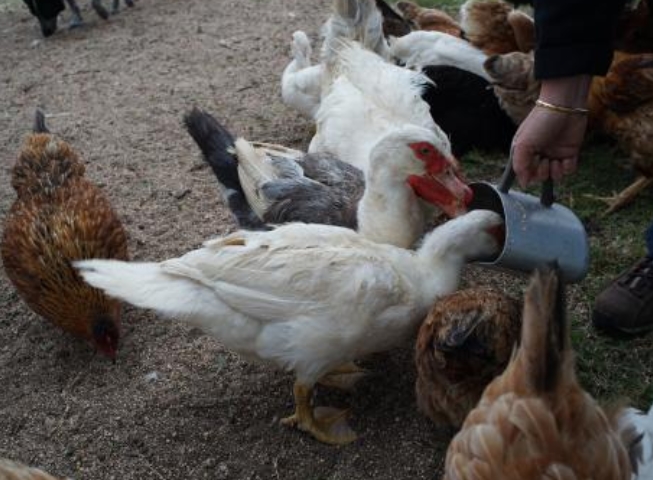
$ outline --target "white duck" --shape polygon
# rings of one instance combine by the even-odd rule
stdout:
[[[276,145],[249,142],[241,138],[235,139],[212,115],[195,108],[184,117],[186,127],[202,151],[205,161],[210,164],[220,184],[224,199],[242,228],[256,227],[251,217],[273,224],[286,223],[295,221],[336,225],[356,229],[366,238],[376,242],[409,248],[421,237],[433,218],[434,209],[439,209],[452,218],[463,213],[472,196],[470,188],[460,179],[456,161],[432,131],[411,125],[391,130],[374,145],[369,154],[371,167],[365,180],[360,170],[328,153],[306,153]]]
[[[309,119],[313,119],[319,106],[325,69],[325,65],[321,63],[315,65],[311,64],[312,47],[309,39],[305,32],[297,31],[293,33],[291,45],[292,59],[283,71],[281,83],[281,93],[284,104],[296,110]]]
[[[388,46],[383,34],[383,17],[374,0],[334,0],[332,14],[322,27],[323,42],[320,57],[320,63],[311,65],[312,46],[305,32],[297,31],[293,33],[291,45],[292,60],[283,71],[281,83],[282,98],[285,104],[309,118],[314,119],[320,104],[322,95],[338,74],[335,67],[338,62],[337,52],[342,46],[344,41],[355,41],[365,48],[385,58],[390,58]]]
[[[435,300],[454,291],[458,286],[463,266],[468,261],[495,255],[499,247],[493,232],[502,227],[502,219],[495,212],[476,210],[441,225],[427,235],[417,251],[373,243],[350,229],[314,224],[288,224],[267,232],[240,231],[208,242],[201,248],[177,258],[158,263],[135,263],[106,260],[86,260],[75,264],[87,282],[111,295],[143,308],[151,308],[163,314],[183,319],[220,339],[226,346],[249,358],[261,360],[295,372],[295,413],[282,422],[308,432],[320,441],[337,444],[353,441],[356,435],[347,427],[344,412],[331,409],[325,416],[321,410],[314,411],[310,404],[314,384],[358,357],[395,347],[414,334]]]

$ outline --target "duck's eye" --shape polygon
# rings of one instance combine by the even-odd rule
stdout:
[[[426,155],[430,154],[430,149],[427,147],[422,147],[420,150],[420,152],[421,154],[426,156]]]

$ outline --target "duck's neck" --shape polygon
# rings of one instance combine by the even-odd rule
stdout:
[[[468,260],[458,246],[460,242],[459,236],[444,224],[437,227],[425,236],[422,243],[415,254],[415,264],[413,268],[422,272],[422,284],[426,295],[443,295],[453,292],[458,288],[464,267]],[[433,272],[438,272],[434,276]]]
[[[405,178],[398,177],[386,169],[378,169],[370,168],[366,175],[366,187],[358,207],[358,232],[366,238],[375,242],[390,244],[404,248],[411,248],[422,235],[425,225],[425,213],[420,201],[408,184]]]

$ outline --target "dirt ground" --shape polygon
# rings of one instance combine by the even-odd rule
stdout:
[[[349,395],[318,391],[317,403],[351,406],[360,441],[344,447],[323,446],[305,434],[279,426],[278,419],[292,412],[292,376],[269,367],[245,362],[199,331],[135,308],[125,308],[123,339],[116,365],[42,321],[23,304],[2,272],[0,275],[0,455],[77,479],[170,479],[193,478],[232,479],[437,479],[451,432],[434,426],[417,411],[413,392],[414,376],[411,346],[364,361],[374,374]],[[162,260],[198,246],[205,239],[233,230],[234,224],[218,198],[214,176],[203,166],[197,149],[181,125],[182,115],[195,104],[212,112],[237,133],[248,138],[306,148],[310,124],[280,103],[280,75],[289,58],[290,33],[301,28],[316,39],[319,26],[328,14],[330,2],[313,0],[139,0],[136,7],[103,22],[85,5],[86,27],[42,39],[35,20],[19,2],[0,12],[0,218],[4,216],[15,196],[9,184],[9,170],[31,125],[35,107],[40,104],[47,111],[49,128],[70,142],[85,158],[88,176],[105,189],[129,232],[131,253],[134,259]]]

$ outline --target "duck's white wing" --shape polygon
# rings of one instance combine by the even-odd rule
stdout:
[[[401,301],[407,290],[403,279],[393,267],[391,257],[411,254],[397,249],[390,249],[358,240],[356,235],[342,235],[338,228],[331,237],[318,228],[318,234],[302,240],[292,228],[285,242],[280,238],[269,235],[271,241],[266,241],[265,235],[244,235],[213,243],[179,258],[164,262],[161,267],[168,273],[190,278],[208,287],[228,306],[244,315],[264,322],[281,321],[303,317],[332,317],[337,311],[345,315],[360,309],[363,304],[372,316]],[[345,246],[338,245],[337,239],[344,240]]]

